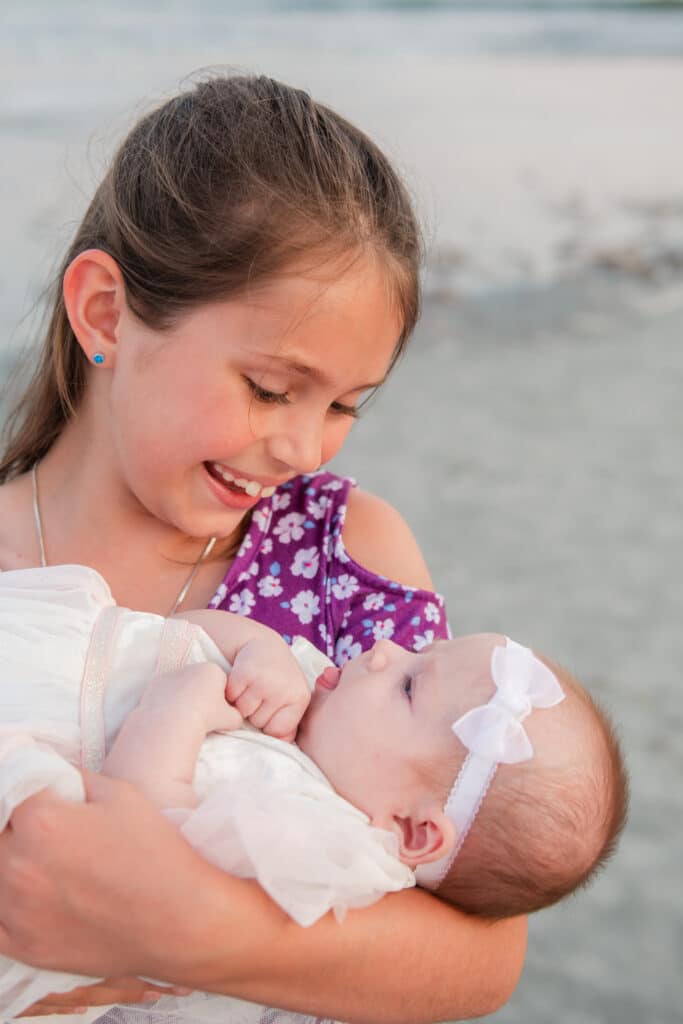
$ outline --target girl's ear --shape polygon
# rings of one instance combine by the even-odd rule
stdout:
[[[107,367],[112,367],[115,357],[117,338],[116,331],[125,301],[125,288],[118,264],[105,252],[92,248],[81,253],[74,259],[65,272],[63,284],[63,297],[68,318],[75,336],[89,361],[93,362],[94,354],[99,353],[105,357],[104,362]]]
[[[429,810],[426,815],[410,815],[403,817],[397,815],[393,817],[393,830],[399,840],[399,856],[402,861],[412,867],[431,862],[446,856],[455,843],[456,833],[452,823],[441,810],[435,807]]]

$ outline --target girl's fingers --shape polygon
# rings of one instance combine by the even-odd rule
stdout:
[[[156,986],[135,977],[110,978],[87,986],[80,986],[67,992],[47,995],[24,1011],[20,1016],[40,1016],[54,1014],[76,1014],[86,1012],[89,1007],[110,1005],[115,1003],[136,1002],[149,1002],[158,999],[162,994],[171,992],[182,995],[188,994],[190,990],[183,988],[178,991],[166,987]]]

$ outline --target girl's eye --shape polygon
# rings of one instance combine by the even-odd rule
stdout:
[[[269,404],[280,404],[284,405],[289,404],[290,400],[287,392],[280,393],[268,390],[263,388],[250,378],[245,376],[244,379],[253,396],[259,401]]]
[[[403,685],[403,693],[407,696],[409,700],[412,700],[413,686],[413,678],[409,676],[404,679]]]
[[[361,413],[360,409],[352,406],[348,406],[338,402],[334,402],[330,407],[332,411],[340,415],[344,415],[356,419],[360,417]]]

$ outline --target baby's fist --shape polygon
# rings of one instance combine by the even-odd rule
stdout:
[[[293,741],[298,725],[310,701],[310,691],[305,677],[285,642],[275,635],[251,640],[239,650],[228,678],[226,693],[227,698],[252,725],[269,735],[287,741]]]

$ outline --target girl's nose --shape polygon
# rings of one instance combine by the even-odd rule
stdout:
[[[312,415],[293,415],[291,410],[286,411],[290,414],[283,417],[277,429],[269,439],[269,452],[274,459],[298,473],[312,473],[320,467],[322,460],[322,449],[324,422],[322,419],[318,420]]]

